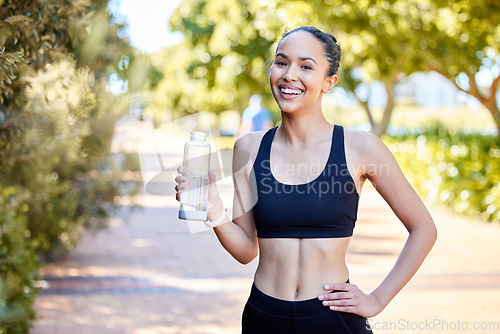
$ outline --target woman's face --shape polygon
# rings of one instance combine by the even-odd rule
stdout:
[[[321,107],[321,98],[323,93],[329,93],[337,81],[337,76],[328,76],[327,73],[329,65],[324,53],[323,45],[311,34],[305,31],[296,31],[285,37],[281,42],[277,50],[274,62],[271,67],[269,76],[271,89],[274,97],[282,112],[292,112],[298,110],[308,110],[315,107]]]

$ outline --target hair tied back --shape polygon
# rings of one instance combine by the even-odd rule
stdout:
[[[331,34],[328,34],[328,35],[332,40],[334,43],[337,43],[337,39]]]

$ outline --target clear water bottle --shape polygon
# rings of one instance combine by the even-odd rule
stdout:
[[[187,180],[185,184],[186,188],[182,192],[180,198],[180,203],[179,218],[189,220],[198,220],[203,221],[207,219],[208,186],[209,182],[208,177],[208,173],[210,162],[210,153],[211,149],[209,144],[206,140],[206,133],[202,132],[191,132],[191,137],[184,147],[183,173]]]

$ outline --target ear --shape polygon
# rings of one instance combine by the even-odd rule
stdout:
[[[331,76],[327,76],[324,81],[322,89],[322,92],[325,93],[325,94],[330,92],[338,82],[338,77],[337,75],[333,75]]]

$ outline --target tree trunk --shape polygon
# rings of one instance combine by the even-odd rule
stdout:
[[[391,115],[395,105],[394,92],[395,87],[398,81],[395,76],[394,76],[384,81],[383,82],[387,95],[387,102],[381,121],[377,123],[374,118],[371,110],[370,110],[368,98],[369,98],[369,94],[366,102],[362,100],[355,94],[354,90],[350,90],[362,107],[366,114],[371,127],[371,132],[380,137],[382,135],[387,131],[388,126],[390,122]]]
[[[495,105],[491,106],[491,110],[489,107],[488,109],[492,115],[494,119],[495,123],[497,127],[497,135],[500,139],[500,111],[498,107],[495,102]]]
[[[356,98],[363,108],[366,114],[370,124],[370,127],[373,129],[376,125],[374,119],[367,101],[363,101],[356,97]]]
[[[498,86],[500,82],[500,75],[498,75],[494,80],[490,88],[489,97],[482,101],[481,102],[490,112],[494,120],[497,127],[497,135],[500,139],[500,111],[497,103],[496,94]]]
[[[384,81],[383,83],[386,90],[387,96],[387,101],[381,121],[372,129],[372,133],[380,137],[382,135],[386,132],[391,118],[395,103],[394,94],[394,89],[397,81]]]

